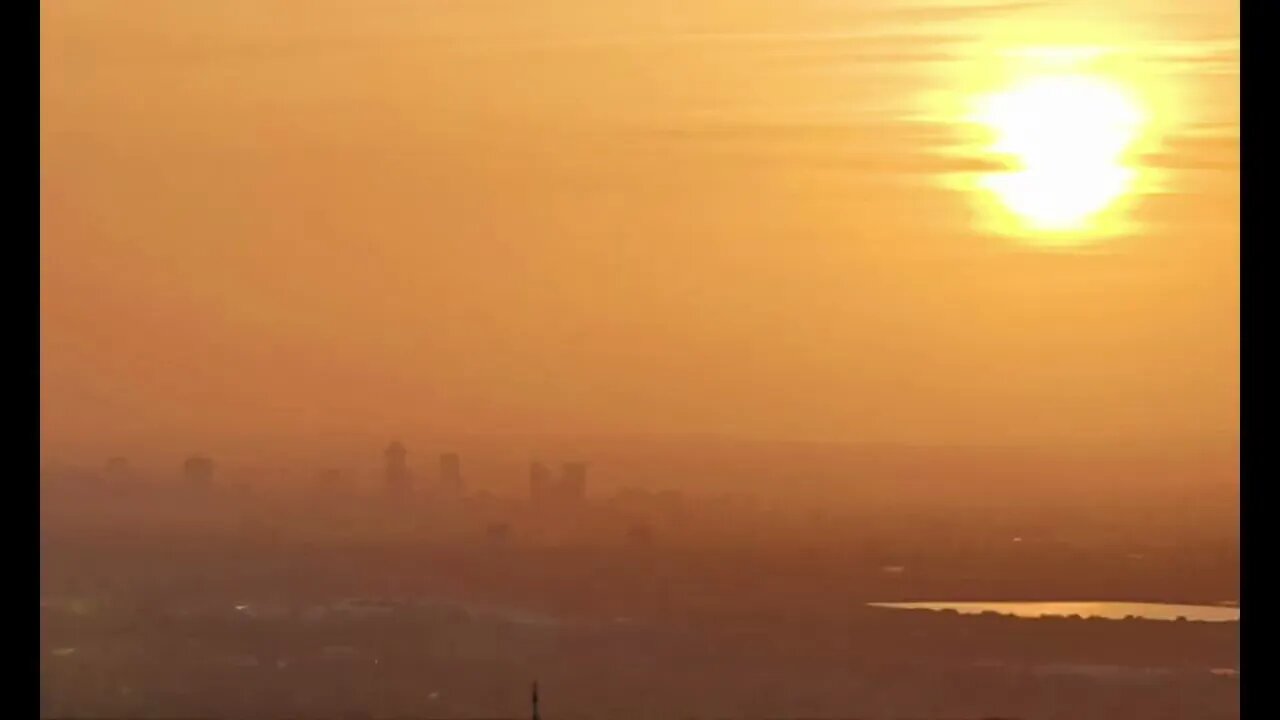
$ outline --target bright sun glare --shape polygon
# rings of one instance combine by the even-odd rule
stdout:
[[[1096,218],[1129,190],[1136,172],[1125,164],[1125,154],[1137,138],[1145,118],[1140,108],[1120,87],[1099,77],[1073,74],[1037,77],[980,99],[974,119],[995,134],[988,151],[1014,161],[1012,170],[986,175],[980,182],[1031,231],[1042,233],[1075,233],[1090,230]]]

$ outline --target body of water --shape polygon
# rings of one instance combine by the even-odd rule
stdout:
[[[1092,618],[1123,619],[1130,616],[1150,620],[1174,621],[1181,617],[1189,621],[1208,622],[1230,622],[1239,621],[1239,608],[1217,605],[1194,605],[1154,603],[1097,601],[1093,602],[895,602],[869,603],[874,607],[939,611],[952,610],[964,614],[979,614],[987,612],[1026,618],[1075,615]]]

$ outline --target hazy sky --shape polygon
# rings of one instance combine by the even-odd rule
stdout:
[[[42,426],[46,451],[101,451],[150,438],[189,444],[228,433],[405,432],[708,432],[773,438],[951,443],[1219,440],[1235,436],[1238,404],[1238,6],[1217,0],[970,3],[893,0],[52,0],[42,3]],[[998,223],[972,178],[1000,168],[961,109],[1027,71],[1024,49],[1093,47],[1100,58],[1086,71],[1118,83],[1150,117],[1128,160],[1139,179],[1090,238],[1049,249],[1008,218]]]

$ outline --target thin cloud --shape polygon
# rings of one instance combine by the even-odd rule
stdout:
[[[1165,139],[1162,149],[1143,154],[1138,158],[1142,164],[1149,167],[1172,170],[1205,170],[1238,171],[1240,164],[1240,145],[1239,138],[1226,135],[1201,136],[1184,134]]]
[[[1027,2],[966,3],[962,2],[924,3],[917,6],[886,10],[885,15],[893,19],[921,22],[963,20],[996,15],[1005,15],[1050,7],[1054,4],[1047,2],[1031,1]]]
[[[905,120],[896,122],[828,123],[798,122],[701,124],[694,126],[663,128],[650,132],[650,137],[669,150],[759,162],[774,162],[844,168],[861,172],[898,175],[996,172],[1010,169],[1009,161],[963,151],[970,143],[963,129],[948,123]]]

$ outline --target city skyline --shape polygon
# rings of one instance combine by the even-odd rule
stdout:
[[[1012,720],[1240,720],[1243,613],[1241,441],[1241,6],[1212,0],[53,0],[40,4],[39,697],[41,718],[497,717],[598,718],[1008,718]]]

